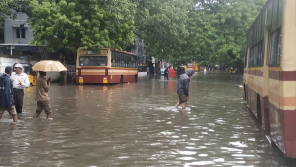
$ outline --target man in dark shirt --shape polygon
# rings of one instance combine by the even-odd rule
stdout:
[[[18,122],[17,114],[14,101],[13,92],[13,86],[12,81],[10,78],[10,77],[12,73],[12,68],[10,67],[6,67],[5,69],[5,73],[1,76],[0,77],[0,120],[2,117],[2,113],[3,115],[4,111],[8,111],[11,116],[13,117],[13,121],[16,122]]]
[[[182,107],[182,109],[185,109],[186,107],[187,102],[189,98],[189,87],[190,77],[194,74],[194,70],[193,69],[189,69],[189,70],[185,72],[187,73],[182,74],[179,79],[177,89],[177,93],[179,96],[179,101],[176,105],[176,107],[177,109],[179,105],[183,104]]]
[[[168,76],[168,72],[170,67],[167,67],[164,71],[164,79],[165,77],[168,81],[169,80]]]

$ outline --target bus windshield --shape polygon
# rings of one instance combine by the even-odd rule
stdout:
[[[79,65],[82,66],[107,66],[107,56],[81,56],[79,59]]]

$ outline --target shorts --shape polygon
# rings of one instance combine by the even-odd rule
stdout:
[[[39,113],[43,112],[41,111],[44,110],[46,114],[50,114],[51,112],[51,105],[49,101],[37,101],[37,108],[36,112]]]
[[[5,112],[3,111],[8,111],[10,115],[17,115],[16,109],[15,106],[13,106],[9,108],[0,108],[0,114],[3,114]]]
[[[183,95],[179,95],[179,102],[180,104],[185,103],[187,103],[188,99],[188,96]]]

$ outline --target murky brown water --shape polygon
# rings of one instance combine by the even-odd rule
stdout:
[[[190,86],[190,97],[189,104],[185,111],[173,108],[178,99],[176,92],[177,80],[166,81],[162,79],[141,78],[139,83],[109,86],[91,85],[81,86],[73,85],[61,86],[56,84],[51,87],[51,102],[53,110],[53,120],[46,120],[44,112],[39,119],[33,119],[36,105],[34,99],[35,87],[27,89],[25,95],[24,113],[20,117],[20,123],[15,125],[6,113],[0,121],[0,166],[75,166],[79,167],[100,166],[181,166],[187,167],[192,166],[296,166],[296,160],[286,159],[280,151],[271,147],[258,126],[242,101],[241,77],[231,77],[227,75],[208,74],[205,76],[201,74],[193,77]]]

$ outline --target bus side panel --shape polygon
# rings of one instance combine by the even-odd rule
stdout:
[[[247,81],[248,79],[248,92],[247,90],[248,98],[247,96],[248,100],[247,99],[249,107],[250,108],[254,116],[258,119],[257,106],[257,100],[258,102],[257,96],[260,86],[261,85],[258,85],[260,78],[261,77],[257,76],[257,70],[253,69],[249,69],[248,72]]]
[[[262,123],[262,128],[265,129],[265,125],[264,127],[265,123],[265,119],[264,110],[264,97],[260,95],[259,96],[260,102],[260,106],[258,106],[256,107],[260,107],[260,111],[259,109],[261,118],[260,122],[261,121],[263,121],[259,123]],[[258,105],[258,101],[257,100],[257,105]],[[257,109],[258,111],[258,108]]]
[[[286,152],[286,156],[292,158],[296,158],[296,97],[296,90],[295,92],[296,84],[296,65],[295,67],[296,57],[295,55],[296,51],[295,43],[296,31],[296,0],[286,0],[280,5],[285,7],[283,7],[283,17],[281,41],[282,45],[281,50],[281,58],[280,56],[282,71],[281,69],[280,80],[281,82],[280,89],[282,93],[280,99],[280,118],[282,130]]]
[[[135,82],[135,75],[124,75],[123,77],[123,81],[124,83],[131,82],[129,83],[134,82]]]
[[[137,76],[133,75],[123,75],[123,83],[132,83],[136,81],[135,78]],[[108,76],[108,80],[109,82],[107,83],[120,83],[120,81],[121,75],[111,75],[113,76]]]
[[[248,98],[247,96],[248,100],[247,99],[248,103],[249,107],[256,118],[258,119],[257,108],[257,94],[254,90],[249,87],[247,88],[248,90],[248,94],[247,92]]]
[[[270,118],[269,113],[269,103],[268,96],[267,96],[263,98],[264,107],[262,111],[263,111],[262,116],[263,116],[265,117],[261,119],[264,121],[262,124],[265,131],[265,135],[271,136],[270,135],[270,120],[269,116]]]
[[[76,75],[76,83],[79,83],[79,78],[82,77],[83,79],[83,83],[103,83],[103,79],[107,77],[108,76],[102,75]]]
[[[83,79],[83,83],[103,83],[104,78],[107,78],[108,82],[108,84],[116,84],[120,83],[120,81],[121,75],[77,75],[76,78],[76,83],[79,83],[79,78],[82,77]],[[129,83],[135,82],[135,75],[123,75],[123,81],[124,83],[131,82]]]
[[[108,83],[112,84],[116,84],[120,83],[120,81],[121,75],[110,75],[112,76],[108,76]]]
[[[282,110],[281,113],[281,120],[283,127],[283,132],[285,148],[286,152],[286,156],[292,158],[296,158],[296,132],[295,134],[296,128],[296,120],[295,122],[296,114],[296,110]]]
[[[244,85],[243,90],[243,100],[246,101],[247,101],[248,94],[247,93],[248,88],[247,79],[246,78],[248,77],[248,73],[247,69],[244,69],[243,81]]]
[[[281,76],[280,68],[274,68],[270,67],[269,70],[269,96],[268,94],[269,100],[269,107],[270,133],[270,137],[271,139],[283,153],[287,153],[285,151],[284,144],[283,131],[281,119],[280,104],[281,106],[280,99],[281,94],[280,92],[282,88],[280,80]]]
[[[285,148],[282,127],[283,123],[281,118],[282,114],[278,108],[274,105],[271,103],[269,103],[269,107],[270,111],[269,113],[270,117],[270,135],[271,139],[283,153],[286,153]]]
[[[76,83],[79,83],[79,78],[82,77],[83,79],[83,83],[103,83],[104,79],[108,79],[108,83],[114,84],[116,83],[120,83],[121,75],[123,78],[123,82],[127,83],[128,82],[136,82],[137,78],[137,70],[123,69],[77,69],[76,72]]]
[[[112,68],[108,70],[108,74],[112,76],[113,77],[117,78],[116,81],[118,78],[118,83],[120,82],[120,78],[122,75],[123,79],[123,81],[124,83],[131,82],[129,83],[134,82],[136,81],[136,77],[138,73],[137,69],[126,69],[122,68],[124,69],[118,68]]]

